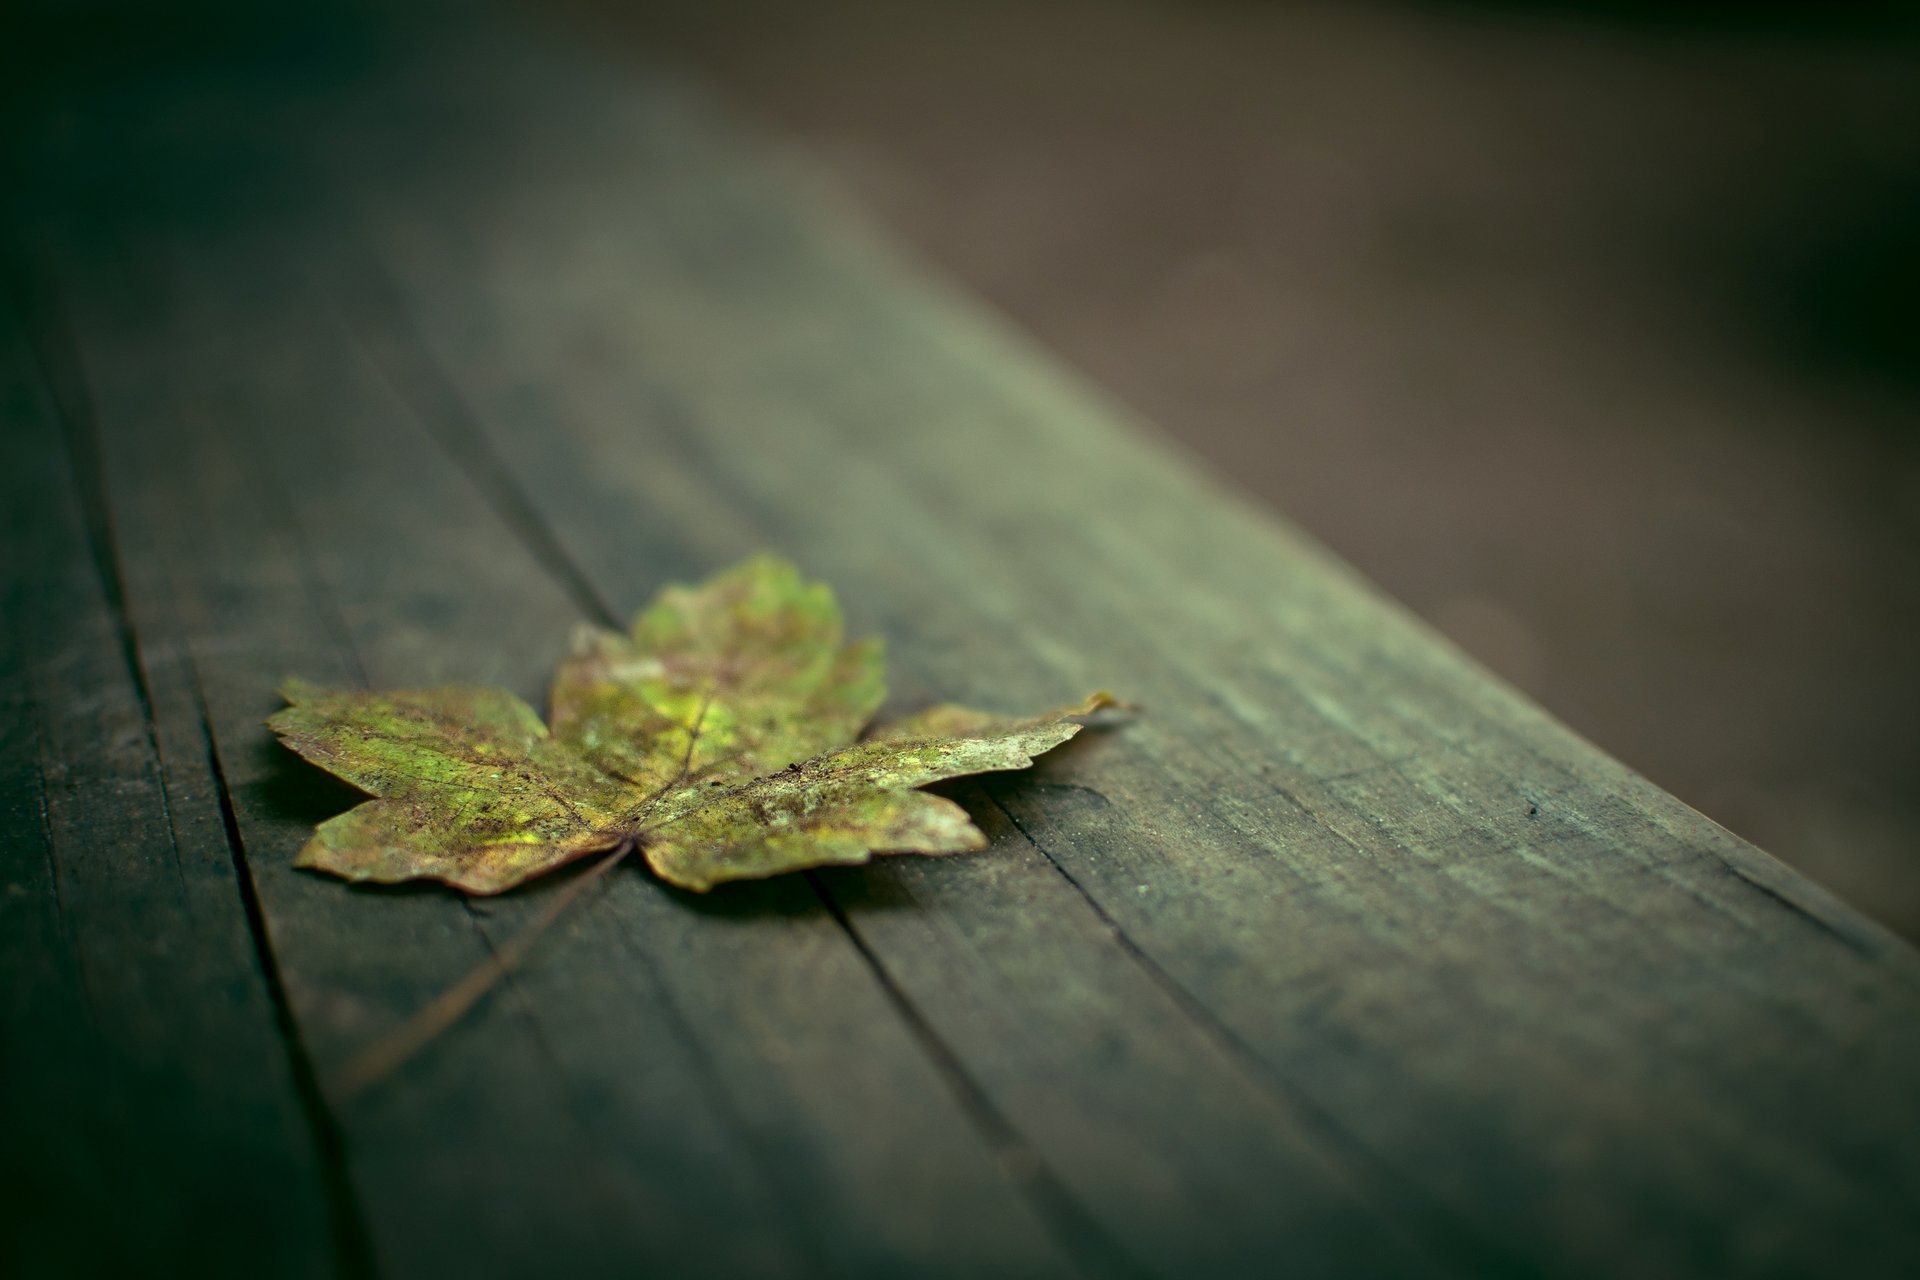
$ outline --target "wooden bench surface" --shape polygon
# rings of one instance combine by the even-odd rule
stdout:
[[[749,140],[688,85],[520,30],[403,39],[328,30],[259,50],[98,73],[16,128],[0,391],[6,543],[4,659],[0,1266],[10,1275],[791,1275],[1913,1274],[1920,1265],[1920,954],[1585,743],[1478,669],[1300,535],[1230,497],[1002,327],[916,272],[791,160]],[[495,680],[536,698],[576,619],[615,622],[668,580],[698,577],[764,546],[835,584],[858,632],[886,636],[898,709],[948,698],[1018,709],[1112,686],[1146,711],[1019,774],[956,790],[994,840],[976,857],[892,861],[686,895],[623,869],[469,1016],[377,1088],[345,1098],[329,1073],[515,934],[554,888],[471,902],[439,889],[357,890],[289,866],[311,826],[355,798],[276,746],[262,726],[282,675],[393,686]]]

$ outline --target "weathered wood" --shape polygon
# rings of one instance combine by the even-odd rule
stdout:
[[[802,1270],[815,1252],[854,1272],[925,1256],[959,1272],[1010,1264],[1041,1268],[1049,1246],[1028,1209],[1010,1192],[854,953],[800,883],[784,882],[727,901],[765,945],[713,928],[643,885],[623,885],[638,920],[591,911],[437,1052],[370,1097],[339,1107],[350,1163],[380,1263],[399,1274],[626,1271],[636,1259],[671,1270]],[[101,358],[99,414],[124,527],[163,563],[134,571],[129,596],[142,633],[172,638],[195,660],[243,835],[259,866],[260,897],[302,1026],[321,1061],[336,1061],[449,983],[539,907],[541,892],[470,908],[446,893],[352,893],[289,868],[319,805],[284,803],[305,773],[259,737],[273,685],[288,667],[333,681],[498,678],[534,694],[570,619],[567,605],[379,386],[316,295],[278,290],[265,256],[183,271],[210,305],[188,316],[168,297],[129,330],[101,308],[75,309],[84,339]],[[670,963],[688,966],[697,1016],[735,1014],[721,1044],[706,1047],[685,1030],[689,1004],[657,972]],[[913,1211],[860,1203],[870,1187],[911,1188],[931,1176]],[[168,326],[178,359],[143,362],[134,344],[155,325]],[[849,1142],[876,1097],[900,1108],[896,1123]],[[726,1066],[748,1073],[741,1089],[726,1089]]]
[[[738,139],[685,87],[531,40],[439,39],[434,50],[350,47],[340,67],[307,67],[301,103],[271,65],[216,80],[218,114],[173,82],[80,107],[45,139],[46,208],[25,239],[72,326],[91,432],[147,708],[113,712],[152,802],[203,815],[219,782],[298,1032],[287,1061],[335,1064],[511,936],[554,888],[469,905],[442,891],[356,891],[288,867],[306,828],[347,799],[272,745],[259,725],[281,675],[394,684],[493,679],[534,697],[571,621],[625,612],[659,585],[770,543],[837,584],[859,628],[888,636],[900,706],[946,697],[1023,706],[1108,684],[1147,704],[1137,723],[1080,741],[1029,775],[960,790],[995,840],[979,858],[887,863],[687,896],[622,872],[475,1014],[366,1097],[326,1097],[316,1178],[340,1184],[345,1263],[406,1275],[447,1271],[1212,1274],[1547,1271],[1896,1274],[1920,1262],[1920,955],[1606,758],[1490,680],[1299,537],[1235,503],[961,302],[916,279],[799,175]],[[8,792],[23,932],[20,1026],[75,985],[32,801]],[[174,823],[183,854],[228,871],[203,913],[244,942],[246,913],[222,826]],[[64,764],[110,727],[70,717],[44,729]],[[150,844],[162,818],[127,807],[115,821]],[[6,739],[8,787],[28,786],[28,748]],[[103,641],[100,609],[46,625]],[[166,918],[111,892],[109,911]]]
[[[334,1274],[338,1260],[322,1151],[325,1123],[277,1015],[224,831],[205,741],[189,738],[163,763],[153,736],[145,674],[159,653],[137,654],[123,629],[110,524],[82,490],[90,460],[59,423],[28,343],[9,320],[0,332],[0,427],[8,446],[0,497],[8,528],[3,671],[6,707],[0,756],[8,807],[0,885],[0,962],[8,993],[0,1053],[0,1126],[6,1211],[0,1270],[27,1277],[155,1270],[196,1274]]]

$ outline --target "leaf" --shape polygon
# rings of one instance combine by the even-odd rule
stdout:
[[[761,555],[694,587],[668,587],[625,634],[583,628],[551,687],[551,730],[524,701],[503,689],[459,685],[386,693],[333,690],[292,679],[281,690],[290,705],[267,722],[288,747],[376,798],[320,825],[296,863],[359,881],[435,879],[476,894],[495,894],[585,855],[638,849],[660,877],[693,890],[820,865],[860,863],[879,853],[945,854],[982,848],[986,840],[957,803],[917,789],[946,778],[1020,768],[1079,732],[1081,718],[1114,703],[1107,693],[1024,720],[942,705],[859,739],[885,694],[879,641],[844,644],[842,618],[831,591],[778,558]]]

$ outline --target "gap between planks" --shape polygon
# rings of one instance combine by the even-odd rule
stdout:
[[[99,433],[80,355],[52,286],[37,278],[25,293],[23,327],[43,392],[66,446],[71,484],[83,516],[89,560],[114,621],[122,660],[137,697],[146,744],[158,768],[160,797],[177,874],[182,876],[168,762],[161,749],[155,702],[141,653],[139,631],[129,605],[104,477]],[[291,1076],[301,1116],[314,1151],[332,1233],[338,1274],[355,1279],[378,1276],[370,1232],[351,1184],[341,1131],[321,1091],[317,1072],[299,1029],[270,940],[240,834],[230,789],[218,753],[198,671],[189,653],[186,659],[207,777],[212,782],[224,832],[234,887]],[[44,763],[41,770],[41,820],[47,830],[49,859],[54,846],[46,812]],[[49,867],[57,903],[64,919],[57,868]]]

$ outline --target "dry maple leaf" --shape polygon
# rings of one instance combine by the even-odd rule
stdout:
[[[296,863],[359,881],[440,880],[474,894],[495,894],[583,856],[640,851],[661,878],[691,889],[820,865],[861,863],[876,853],[942,854],[982,848],[986,839],[955,802],[916,789],[942,779],[1021,767],[1079,732],[1078,718],[1114,703],[1107,693],[1033,718],[1010,718],[943,705],[859,738],[884,696],[881,646],[873,640],[843,646],[843,623],[832,592],[778,558],[761,555],[694,587],[669,587],[637,617],[629,635],[584,628],[553,681],[550,729],[524,701],[502,688],[455,685],[395,693],[338,691],[291,679],[281,690],[290,705],[267,723],[299,755],[377,797],[320,825]]]

